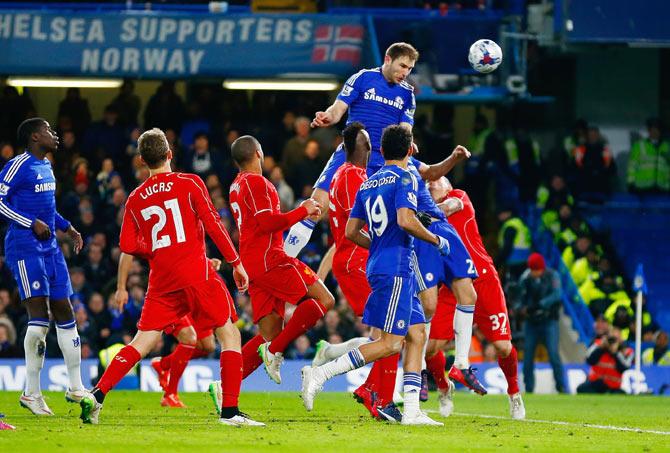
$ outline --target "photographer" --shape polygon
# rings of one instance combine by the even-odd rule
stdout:
[[[632,366],[634,355],[633,350],[622,343],[620,331],[614,328],[609,334],[602,335],[600,338],[596,339],[589,349],[586,361],[591,367],[587,380],[577,387],[577,393],[625,393],[621,389],[622,377],[623,373]]]
[[[560,279],[556,271],[546,267],[544,258],[538,253],[532,253],[528,259],[527,264],[528,268],[522,275],[519,282],[520,296],[520,303],[516,310],[525,318],[524,325],[524,356],[523,369],[525,388],[526,392],[532,393],[534,389],[534,361],[535,351],[538,343],[543,343],[546,347],[553,372],[557,392],[562,393],[564,389],[563,369],[559,353],[559,330],[558,321],[562,299]]]

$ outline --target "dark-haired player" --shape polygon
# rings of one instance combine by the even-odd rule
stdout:
[[[67,369],[70,384],[65,396],[69,402],[79,402],[85,393],[80,374],[81,348],[71,303],[69,299],[72,293],[68,270],[62,253],[56,241],[55,230],[65,231],[74,243],[74,251],[78,254],[83,244],[81,236],[70,223],[57,212],[55,198],[56,182],[47,153],[57,151],[58,137],[47,121],[41,118],[31,118],[22,122],[18,129],[18,144],[26,150],[9,161],[0,172],[0,215],[10,223],[5,239],[5,258],[17,282],[20,297],[26,307],[29,319],[24,342],[26,361],[26,386],[20,398],[20,404],[36,415],[53,415],[43,398],[40,387],[40,373],[43,366],[50,312],[55,320],[58,341]]]

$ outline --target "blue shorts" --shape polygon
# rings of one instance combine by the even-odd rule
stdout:
[[[419,292],[436,286],[442,283],[450,286],[453,280],[457,278],[477,278],[478,276],[474,263],[461,239],[454,228],[446,221],[434,221],[428,229],[433,233],[443,237],[448,240],[451,252],[447,255],[441,255],[438,249],[433,245],[418,239],[414,241],[415,250],[417,261],[415,265],[420,271],[415,273]]]
[[[367,300],[363,316],[363,323],[369,326],[378,328],[388,333],[401,336],[407,335],[409,326],[426,322],[422,306],[416,294],[414,277],[395,277],[387,275],[373,275],[367,277],[372,290]]]
[[[62,253],[59,249],[49,254],[44,255],[36,253],[32,255],[16,256],[7,256],[6,261],[10,268],[17,283],[21,300],[33,297],[46,296],[53,300],[67,299],[73,294],[68,269]]]
[[[333,154],[332,154],[319,177],[313,187],[315,189],[320,189],[328,192],[335,173],[346,160],[346,154],[343,146],[341,143]],[[371,152],[370,159],[367,168],[367,175],[368,177],[377,172],[380,168],[384,166],[384,160],[380,152]]]

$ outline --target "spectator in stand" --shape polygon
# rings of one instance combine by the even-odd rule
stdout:
[[[495,260],[497,266],[504,268],[503,275],[509,274],[512,279],[517,280],[526,267],[526,262],[530,254],[531,244],[531,236],[530,231],[521,218],[514,215],[512,208],[504,207],[498,212],[498,219],[501,225],[498,237],[498,242],[499,250]]]
[[[0,142],[0,169],[10,160],[14,157],[15,153],[14,147],[11,143],[6,141],[7,142]]]
[[[558,321],[562,299],[560,277],[556,271],[546,266],[543,256],[538,253],[532,253],[528,259],[528,268],[521,277],[519,283],[521,293],[518,311],[525,319],[524,324],[524,355],[523,370],[526,392],[532,393],[534,389],[534,366],[535,350],[538,343],[542,342],[546,347],[553,371],[556,389],[560,393],[565,392],[563,369],[559,353],[559,330]]]
[[[631,302],[623,286],[623,280],[611,270],[608,259],[602,258],[598,265],[598,271],[592,274],[579,288],[579,292],[584,302],[589,308],[594,318],[605,313],[608,308],[615,302],[620,302],[629,307]]]
[[[317,180],[321,174],[325,163],[320,157],[319,143],[313,139],[308,140],[304,149],[304,154],[303,159],[297,162],[294,166],[293,172],[292,188],[295,194],[302,198],[310,198],[313,188],[313,181]]]
[[[137,126],[138,124],[138,116],[141,105],[141,100],[134,92],[135,85],[133,81],[129,79],[125,79],[119,91],[119,94],[112,100],[111,104],[116,107],[119,114],[119,124],[123,127],[127,128]]]
[[[103,286],[107,284],[112,275],[111,267],[110,265],[103,255],[102,246],[92,243],[88,245],[86,253],[86,261],[83,267],[87,282],[96,290],[100,290]]]
[[[175,82],[167,80],[161,83],[156,92],[150,99],[146,107],[144,114],[144,129],[146,130],[155,127],[165,130],[170,129],[179,132],[184,118],[184,104],[181,98],[175,91]]]
[[[295,119],[294,125],[295,135],[285,143],[282,153],[282,164],[286,177],[288,181],[293,181],[297,178],[302,179],[295,167],[300,162],[304,159],[306,146],[310,136],[310,121],[307,117],[301,116]],[[301,193],[301,190],[295,193]]]
[[[97,186],[100,198],[105,199],[110,188],[110,180],[114,173],[115,175],[113,160],[109,158],[102,160],[101,171],[97,174],[96,179]]]
[[[192,147],[196,137],[196,135],[203,133],[210,134],[212,126],[210,121],[203,115],[200,104],[194,100],[188,102],[186,110],[186,119],[182,125],[180,136],[180,143],[186,148]]]
[[[221,155],[219,151],[211,147],[207,133],[203,132],[198,132],[195,136],[193,145],[191,151],[187,153],[186,167],[186,171],[192,173],[196,174],[204,180],[211,174],[219,174],[223,172]]]
[[[597,338],[589,348],[586,362],[591,366],[587,380],[577,387],[577,393],[624,393],[621,387],[623,373],[631,367],[634,357],[633,350],[623,343],[618,329],[613,329],[610,333]]]
[[[37,116],[34,112],[34,107],[26,89],[21,96],[16,88],[8,85],[3,88],[3,95],[0,99],[0,140],[8,140],[13,142],[16,138],[16,132],[18,127],[21,122],[28,118]]]
[[[574,154],[573,167],[576,191],[579,195],[593,198],[596,200],[601,200],[607,197],[611,193],[613,185],[613,179],[616,175],[615,165],[611,151],[604,138],[602,137],[598,128],[594,126],[589,126],[587,134],[587,139],[586,143],[577,147]]]
[[[108,157],[113,159],[118,167],[125,164],[124,153],[127,143],[127,138],[124,129],[118,124],[118,112],[115,106],[109,104],[104,110],[102,121],[93,122],[86,132],[83,143],[83,151],[85,156],[94,161],[99,162]]]
[[[89,299],[93,291],[91,287],[86,280],[84,270],[80,267],[72,267],[70,270],[70,275],[73,293],[71,297],[73,305],[80,304],[85,304]]]
[[[295,202],[295,196],[293,191],[284,178],[283,171],[280,166],[276,166],[271,170],[269,179],[276,188],[279,196],[282,212],[287,212],[294,208],[293,207]]]
[[[58,181],[63,181],[64,189],[71,190],[72,172],[74,162],[79,160],[81,157],[78,140],[75,134],[72,130],[66,130],[61,133],[59,146],[58,157],[53,168]]]
[[[647,122],[648,137],[634,143],[629,155],[627,174],[627,180],[629,191],[634,193],[645,194],[666,193],[670,192],[670,142],[662,136],[661,121],[657,118],[650,118]]]
[[[516,176],[516,183],[519,193],[519,198],[522,203],[535,202],[537,193],[541,180],[541,165],[539,144],[531,138],[525,126],[516,129],[512,137],[505,142],[505,147],[507,154],[509,168]]]
[[[0,318],[0,358],[16,358],[21,357],[21,351],[16,345],[16,332],[12,323],[8,318]]]
[[[71,122],[72,128],[76,135],[81,137],[91,122],[91,115],[87,99],[81,98],[80,89],[76,87],[67,88],[65,99],[59,103],[58,117],[69,117]]]
[[[670,366],[670,355],[669,338],[667,333],[659,330],[654,336],[654,346],[646,349],[642,353],[642,364],[648,366],[653,365],[666,366]]]
[[[88,313],[84,305],[79,305],[75,307],[75,320],[77,324],[77,329],[80,334],[81,338],[85,338],[89,340],[97,338],[98,334],[98,329],[93,320],[89,318]]]
[[[300,335],[293,343],[287,352],[287,358],[295,360],[310,360],[314,358],[315,349],[311,345],[309,339],[306,335]]]
[[[111,334],[111,315],[106,306],[103,296],[98,292],[94,292],[90,297],[88,305],[89,317],[95,324],[97,328],[97,336],[89,339],[94,343],[91,346],[97,351],[104,349],[107,341]]]

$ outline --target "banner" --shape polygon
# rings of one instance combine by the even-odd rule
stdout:
[[[348,76],[364,63],[366,33],[361,15],[293,15],[283,14],[261,15],[238,14],[234,15],[177,14],[149,12],[96,13],[18,12],[0,9],[0,72],[10,75],[53,75],[149,78],[182,78],[190,76],[241,76],[268,77],[286,73],[319,73]]]
[[[299,392],[301,385],[301,368],[312,363],[307,361],[294,360],[284,362],[281,368],[282,384],[278,385],[269,379],[262,366],[243,381],[242,390],[256,392],[279,391]],[[179,385],[180,392],[206,392],[211,381],[219,379],[219,360],[194,360],[189,363]],[[643,366],[641,370],[640,393],[652,393],[670,396],[670,367]],[[0,390],[19,391],[24,388],[26,376],[25,361],[18,359],[0,360]],[[41,386],[43,390],[64,391],[68,386],[67,370],[62,360],[47,359],[41,374]],[[507,384],[501,369],[494,363],[476,363],[478,377],[491,394],[506,394]],[[334,378],[326,383],[323,391],[351,392],[364,382],[372,366],[368,366]],[[123,388],[137,388],[143,391],[157,392],[161,391],[156,374],[152,368],[149,360],[143,360],[139,378],[130,376],[125,378]],[[537,363],[535,369],[535,393],[540,394],[556,393],[551,367],[545,363]],[[585,381],[588,371],[588,365],[569,364],[564,366],[564,379],[568,393],[575,393],[578,385]],[[82,380],[86,386],[91,387],[91,378],[97,377],[97,360],[82,360]],[[624,372],[622,389],[627,393],[633,393],[635,382],[633,369]],[[397,388],[400,389],[402,384],[402,373],[400,369],[397,378]],[[519,375],[520,385],[523,390],[523,376],[520,368]]]

